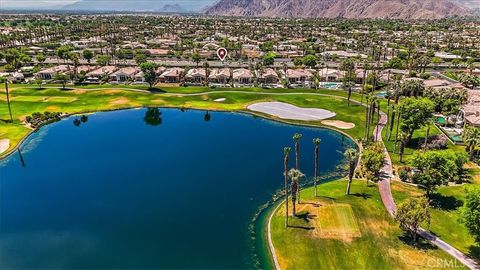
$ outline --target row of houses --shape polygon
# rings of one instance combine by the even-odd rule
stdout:
[[[112,83],[124,83],[129,82],[140,83],[144,83],[144,76],[142,71],[137,67],[129,67],[119,68],[115,66],[105,66],[101,67],[93,66],[83,66],[75,67],[68,65],[60,65],[45,69],[44,69],[35,74],[36,77],[46,81],[50,80],[54,80],[56,75],[59,74],[71,75],[76,74],[85,74],[85,81],[88,83],[98,83],[103,80],[107,80]]]
[[[271,85],[277,85],[287,80],[291,86],[300,85],[304,86],[312,82],[315,72],[319,80],[331,82],[340,82],[344,77],[344,72],[336,69],[328,68],[324,68],[319,70],[307,69],[298,69],[276,70],[272,68],[266,68],[254,71],[244,68],[233,69],[227,68],[214,68],[206,70],[205,68],[193,68],[187,69],[176,67],[160,67],[156,70],[160,83],[183,83],[194,85],[199,85],[204,84],[207,79],[209,83],[224,85],[232,83],[239,85],[252,85],[255,81],[262,84]],[[140,68],[131,66],[120,68],[116,66],[82,66],[74,67],[70,65],[60,65],[44,69],[35,74],[36,77],[46,81],[50,80],[54,80],[57,74],[65,74],[73,76],[75,74],[84,74],[86,83],[97,83],[107,80],[112,83],[145,83],[144,75]],[[360,84],[364,74],[363,70],[357,70],[357,78]]]

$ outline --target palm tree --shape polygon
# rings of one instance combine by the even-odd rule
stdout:
[[[466,145],[466,150],[469,154],[470,159],[473,159],[475,152],[475,148],[480,145],[480,128],[468,127],[464,130],[463,134],[463,138],[464,142]]]
[[[285,194],[286,200],[285,198],[286,210],[286,215],[285,226],[288,227],[288,176],[289,178],[288,172],[289,156],[291,149],[290,147],[284,147],[284,184]]]
[[[295,143],[295,147],[296,163],[296,169],[299,170],[299,142],[302,137],[302,134],[298,133],[296,133],[293,135],[293,139]]]
[[[350,193],[351,184],[353,179],[355,168],[358,156],[358,154],[357,150],[353,148],[350,148],[345,151],[344,155],[348,162],[349,166],[348,183],[346,193],[348,196]]]
[[[299,169],[299,142],[302,137],[302,134],[298,133],[295,133],[293,137],[293,139],[295,143],[295,163],[296,165],[295,167],[298,171]],[[299,191],[298,201],[300,204],[300,193]],[[300,187],[298,189],[300,192]]]
[[[9,95],[8,83],[8,79],[5,79],[5,84],[6,94],[6,98],[9,112],[10,118],[10,122],[13,123],[13,119],[11,109]]]
[[[319,146],[321,142],[321,139],[317,138],[315,138],[314,140],[313,138],[313,143],[315,146],[315,160],[314,169],[315,167],[314,174],[314,196],[317,197],[317,189],[318,171],[318,154]]]
[[[426,123],[427,128],[426,130],[426,134],[425,134],[423,150],[425,151],[427,150],[428,138],[430,134],[431,124],[432,126],[433,122],[432,119],[428,119]]]
[[[403,156],[404,152],[408,139],[408,134],[404,132],[401,132],[400,135],[400,142],[399,155],[399,159],[400,163],[403,163]]]
[[[368,140],[369,132],[369,123],[370,123],[369,119],[370,113],[369,115],[370,107],[370,94],[367,94],[366,97],[365,115],[365,140]]]
[[[209,64],[208,62],[204,62],[203,66],[205,70],[205,86],[207,86],[208,88],[209,84]]]
[[[292,215],[295,216],[296,214],[296,202],[297,194],[299,194],[299,190],[298,190],[300,178],[304,176],[304,175],[300,170],[294,169],[290,169],[290,172],[289,170],[288,175],[291,180],[291,186],[292,202],[293,206],[292,211]]]

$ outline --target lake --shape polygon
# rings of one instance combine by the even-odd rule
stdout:
[[[44,127],[29,137],[18,151],[0,163],[0,268],[243,268],[252,267],[254,253],[263,251],[252,251],[252,240],[249,234],[249,226],[260,205],[269,201],[274,193],[283,186],[283,146],[292,146],[290,166],[294,166],[293,133],[303,133],[300,149],[300,169],[309,177],[313,175],[314,155],[313,137],[321,137],[319,169],[323,175],[337,171],[342,162],[344,149],[354,146],[353,142],[339,133],[327,129],[311,128],[282,124],[245,114],[172,109],[137,109],[91,114],[88,118],[70,117]]]

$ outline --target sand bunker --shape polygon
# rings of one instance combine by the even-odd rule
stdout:
[[[8,139],[4,139],[0,140],[0,153],[2,153],[6,151],[10,146],[10,140]]]
[[[223,102],[227,99],[225,98],[219,98],[214,100],[216,102]]]
[[[355,125],[354,123],[346,122],[338,120],[325,120],[321,122],[323,123],[322,124],[329,126],[332,126],[341,129],[351,129],[355,127]]]
[[[335,113],[327,110],[312,108],[301,108],[287,103],[279,102],[260,102],[248,106],[247,109],[254,111],[264,113],[278,117],[283,119],[287,119],[309,121],[321,120],[330,118],[335,116]]]

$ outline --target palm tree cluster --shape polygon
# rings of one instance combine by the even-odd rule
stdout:
[[[301,179],[305,177],[305,175],[300,169],[299,165],[300,157],[299,153],[300,145],[300,141],[303,135],[299,133],[295,133],[292,138],[295,146],[295,167],[290,169],[289,164],[291,147],[284,147],[283,151],[284,155],[283,159],[284,191],[286,196],[285,205],[285,226],[288,227],[289,213],[289,203],[288,196],[291,195],[292,211],[292,216],[296,216],[296,204],[300,202],[300,195]],[[349,180],[346,194],[350,194],[350,188],[356,166],[359,158],[358,151],[353,148],[348,148],[344,154],[345,157],[348,163],[349,170],[348,177]],[[319,147],[321,143],[321,138],[314,138],[312,142],[314,146],[314,175],[312,179],[314,184],[314,196],[317,197],[317,184],[320,179],[318,167],[319,159]],[[290,189],[288,188],[290,183]]]
[[[300,170],[299,165],[300,155],[299,157],[300,141],[303,135],[299,133],[295,133],[292,137],[295,145],[295,168],[289,168],[289,156],[291,151],[291,147],[284,147],[284,173],[284,190],[286,197],[285,203],[286,209],[286,213],[285,226],[288,227],[289,209],[289,204],[288,200],[289,192],[289,179],[290,181],[290,190],[292,206],[292,216],[296,216],[296,204],[300,202],[300,188],[301,186],[300,181],[306,175]],[[313,139],[314,151],[314,175],[313,180],[315,188],[315,196],[317,196],[317,183],[319,179],[318,172],[319,146],[321,142],[320,138]]]

